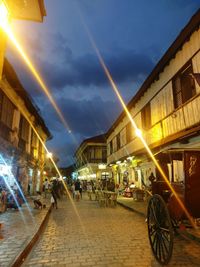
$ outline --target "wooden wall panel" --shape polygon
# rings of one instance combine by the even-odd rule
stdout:
[[[121,132],[120,133],[120,140],[121,146],[127,145],[126,144],[126,128],[123,128]]]
[[[161,123],[157,123],[159,124],[153,125],[155,126],[151,128],[147,133],[145,137],[145,139],[148,145],[158,141],[162,139],[163,138],[163,134],[162,130]]]

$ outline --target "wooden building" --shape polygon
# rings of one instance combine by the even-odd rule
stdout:
[[[99,135],[84,140],[80,145],[77,150],[75,154],[76,164],[76,170],[77,174],[76,177],[81,180],[85,180],[89,181],[92,180],[96,181],[100,179],[105,179],[109,178],[110,174],[108,170],[106,165],[107,159],[106,138],[105,135]]]
[[[196,190],[200,190],[200,180],[198,176],[200,169],[200,10],[198,10],[190,20],[160,60],[134,96],[128,104],[127,107],[138,128],[141,129],[143,136],[168,178],[172,181],[178,181],[183,183],[193,175],[192,181],[196,186]],[[140,139],[136,136],[135,131],[125,112],[122,112],[107,133],[107,147],[108,155],[107,160],[112,169],[116,182],[119,183],[134,181],[137,186],[149,185],[148,177],[152,171],[156,175],[157,179],[163,179],[149,156]]]

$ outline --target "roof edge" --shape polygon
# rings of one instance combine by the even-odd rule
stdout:
[[[164,68],[177,52],[183,44],[200,25],[200,7],[196,12],[190,19],[189,21],[184,28],[183,28],[174,41],[166,51],[164,54],[157,63],[151,72],[141,86],[136,93],[128,103],[127,105],[126,105],[128,109],[132,108],[134,105],[150,86],[158,77]],[[108,136],[109,136],[119,122],[124,118],[126,114],[124,110],[121,113],[112,125],[108,130],[106,134]]]

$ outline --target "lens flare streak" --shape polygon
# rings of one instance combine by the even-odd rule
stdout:
[[[3,24],[2,28],[12,42],[15,47],[18,51],[21,56],[29,68],[31,72],[43,90],[43,91],[46,95],[54,108],[56,111],[60,119],[68,132],[68,133],[72,133],[71,132],[70,128],[65,119],[62,113],[56,103],[54,99],[50,93],[47,87],[41,77],[32,63],[19,43],[15,37],[10,27]]]

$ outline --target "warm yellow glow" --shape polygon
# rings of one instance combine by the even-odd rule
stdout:
[[[149,135],[150,133],[150,137],[152,141],[153,142],[157,141],[161,139],[162,139],[163,135],[162,134],[161,124],[158,124],[156,125],[151,129]]]
[[[4,28],[9,26],[9,13],[7,8],[4,2],[5,1],[0,0],[0,25],[3,29]]]
[[[48,152],[47,154],[47,158],[52,158],[52,153]]]
[[[141,130],[137,128],[138,129],[135,129],[136,136],[140,138],[142,137],[142,131]]]

